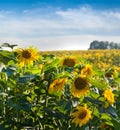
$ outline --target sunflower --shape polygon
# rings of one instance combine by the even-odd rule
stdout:
[[[73,119],[72,122],[76,124],[77,127],[79,124],[80,127],[84,125],[92,118],[91,113],[91,111],[87,108],[86,104],[85,106],[79,106],[75,109],[78,109],[74,112],[72,114]]]
[[[114,66],[113,68],[107,69],[105,72],[105,77],[108,78],[115,78],[113,77],[117,76],[117,72]]]
[[[63,79],[58,79],[52,80],[54,81],[50,84],[49,88],[49,92],[52,93],[60,91],[64,88],[64,84],[68,81],[67,80],[66,78],[61,78]]]
[[[74,67],[74,66],[76,63],[76,59],[72,57],[66,57],[63,61],[62,65],[65,66],[70,67]]]
[[[112,130],[112,127],[104,122],[103,121],[100,125],[100,129],[103,130]]]
[[[74,79],[71,87],[71,91],[72,95],[79,98],[80,96],[85,95],[88,91],[89,93],[89,83],[87,78],[83,76],[80,76]]]
[[[111,89],[106,89],[103,93],[104,98],[110,103],[111,106],[115,101],[114,98],[114,94],[113,94]]]
[[[18,61],[20,66],[22,67],[26,64],[28,64],[33,65],[33,61],[35,61],[39,58],[39,54],[37,49],[33,47],[29,47],[28,49],[25,48],[21,49],[17,49],[16,51],[18,54]]]
[[[92,65],[87,64],[87,65],[84,66],[81,70],[81,75],[85,75],[86,76],[94,74],[93,73]]]

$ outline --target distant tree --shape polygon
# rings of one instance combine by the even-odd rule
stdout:
[[[96,40],[90,43],[90,49],[98,49],[99,47],[99,43],[100,45],[99,41]]]
[[[94,40],[94,41],[90,43],[90,48],[88,49],[120,49],[120,43],[109,42],[107,41],[102,41]]]

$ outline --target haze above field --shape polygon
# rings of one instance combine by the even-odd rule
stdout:
[[[113,41],[119,43],[120,41],[120,0],[0,0],[0,43],[7,42],[13,44],[17,44],[21,47],[27,47],[31,45],[37,46],[39,50],[88,50],[90,43],[94,40],[109,41]]]

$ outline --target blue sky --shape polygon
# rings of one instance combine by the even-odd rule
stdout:
[[[116,7],[120,8],[119,7],[120,0],[1,0],[0,3],[1,3],[0,6],[2,9],[12,9],[16,8],[16,7],[20,9],[32,8],[36,7],[49,6],[57,7],[66,8],[72,8],[79,7],[81,5],[88,4],[94,7],[101,8],[115,8],[113,7],[118,8]],[[14,8],[12,8],[13,6]]]
[[[85,50],[89,48],[89,44],[94,40],[100,40],[109,41],[120,42],[120,0],[0,0],[0,43],[7,42],[13,44],[17,44],[21,47],[27,47],[33,45],[40,50],[71,50],[76,49]]]

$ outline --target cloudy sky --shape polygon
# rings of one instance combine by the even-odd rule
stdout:
[[[94,40],[101,40],[106,41],[120,42],[120,0],[0,0],[0,44],[6,42],[12,44],[17,44],[21,47],[27,47],[33,45],[40,50],[79,50],[77,49],[84,50],[88,50],[90,43]]]

